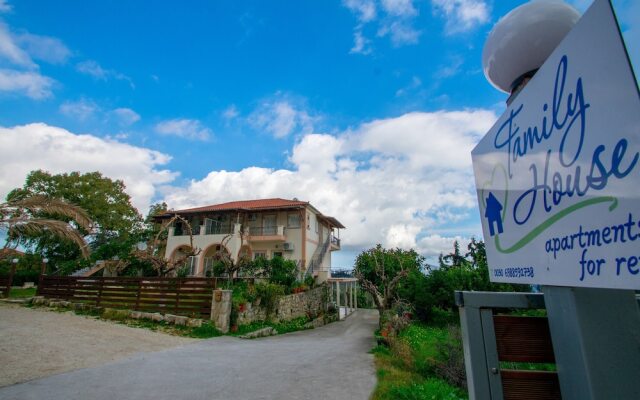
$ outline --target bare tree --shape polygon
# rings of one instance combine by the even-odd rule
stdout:
[[[398,266],[397,271],[391,275],[385,267],[385,250],[378,247],[364,252],[365,257],[359,257],[354,270],[354,275],[358,280],[361,288],[370,294],[379,313],[381,328],[385,321],[385,313],[392,308],[397,301],[396,294],[397,285],[409,274],[409,269],[398,255],[394,254],[388,254],[397,260]],[[367,262],[361,261],[366,258]]]
[[[177,271],[182,266],[189,257],[194,257],[201,253],[201,249],[195,248],[193,242],[193,235],[192,228],[189,222],[179,215],[175,214],[171,219],[163,223],[161,227],[151,242],[145,249],[134,249],[131,254],[139,260],[149,262],[159,276],[166,276]],[[185,226],[189,236],[189,244],[186,252],[181,252],[180,256],[172,259],[168,259],[162,254],[166,244],[164,242],[163,235],[175,221],[179,221]],[[117,267],[118,272],[123,270],[131,264],[128,262],[122,262]]]
[[[230,278],[232,277],[241,271],[246,270],[251,264],[251,260],[249,256],[242,253],[248,233],[248,227],[241,223],[238,234],[240,238],[240,245],[234,257],[229,251],[219,251],[213,256],[214,260],[219,261],[224,265],[225,272]],[[221,241],[221,246],[226,249],[228,249],[228,244],[236,234],[234,233],[229,233]]]

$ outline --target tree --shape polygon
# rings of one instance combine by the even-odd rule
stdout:
[[[188,258],[197,256],[202,250],[194,247],[192,229],[190,223],[185,219],[176,214],[170,219],[163,223],[153,239],[147,244],[146,248],[142,249],[137,248],[130,250],[130,254],[121,261],[117,267],[117,271],[123,271],[133,263],[148,263],[158,276],[166,276],[173,273],[177,273],[179,268],[183,266]],[[186,252],[182,253],[179,257],[172,259],[166,259],[164,256],[164,249],[159,250],[162,246],[166,246],[166,242],[161,238],[165,237],[169,227],[177,221],[183,223],[189,235],[190,243]]]
[[[87,236],[95,259],[109,259],[126,253],[128,247],[137,241],[143,230],[142,218],[131,204],[130,196],[126,192],[123,181],[110,179],[97,172],[83,174],[76,172],[53,175],[46,171],[36,170],[29,174],[22,188],[13,189],[7,197],[8,201],[16,201],[35,196],[43,196],[62,199],[68,203],[74,204],[85,210],[88,216],[94,223],[91,232],[80,225],[76,225],[81,236]],[[19,242],[47,256],[53,264],[62,264],[64,269],[73,270],[78,268],[81,252],[74,241],[44,232],[32,231],[20,237]],[[64,223],[71,222],[71,218],[61,214],[51,215],[44,209],[37,212],[37,217],[60,221]]]
[[[59,216],[71,221],[76,227],[87,232],[91,231],[92,222],[86,212],[79,207],[58,199],[49,198],[44,196],[34,195],[36,196],[25,196],[0,204],[0,229],[7,230],[8,238],[3,253],[10,253],[8,249],[11,244],[15,244],[25,237],[31,237],[35,235],[50,234],[74,243],[85,257],[89,255],[89,249],[78,229],[67,222],[52,218],[40,218],[39,215]]]
[[[374,303],[379,313],[381,329],[387,319],[386,314],[398,300],[397,295],[397,290],[402,281],[413,271],[420,271],[425,259],[413,250],[391,249],[384,249],[379,243],[376,247],[363,252],[357,257],[354,269],[354,275],[358,280],[362,289],[371,294]]]

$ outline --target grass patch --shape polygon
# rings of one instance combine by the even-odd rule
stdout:
[[[36,295],[36,288],[12,288],[9,294],[9,298],[27,298],[32,297]]]
[[[255,321],[249,324],[242,325],[238,326],[238,331],[229,334],[233,336],[241,336],[266,327],[272,327],[280,334],[288,333],[307,329],[311,329],[305,327],[305,324],[311,320],[306,317],[299,317],[289,321],[274,323],[276,322],[262,321]]]
[[[457,359],[462,356],[456,352],[460,344],[455,330],[460,328],[454,325],[444,326],[439,323],[432,325],[413,323],[402,331],[398,337],[389,339],[390,346],[378,345],[371,351],[375,356],[378,383],[372,399],[377,400],[404,400],[423,399],[448,400],[467,399],[466,390],[452,383],[461,381],[455,378],[461,366],[464,371],[464,363]]]
[[[466,399],[467,397],[464,391],[451,385],[442,379],[434,377],[427,378],[424,376],[407,367],[402,359],[398,357],[387,347],[382,345],[378,345],[371,351],[375,356],[375,360],[378,382],[372,400],[416,400],[420,399],[451,400]]]

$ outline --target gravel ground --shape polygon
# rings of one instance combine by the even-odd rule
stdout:
[[[138,354],[124,359],[94,367],[77,370],[0,388],[0,400],[111,400],[116,399],[139,400],[322,400],[330,399],[349,400],[369,399],[376,383],[373,355],[368,353],[375,344],[373,333],[377,326],[377,310],[359,310],[343,321],[337,322],[315,329],[251,340],[246,340],[225,336],[200,341],[175,348],[149,353]]]
[[[77,315],[71,312],[60,313],[41,309],[32,309],[0,302],[0,387],[73,370],[101,365],[105,363],[126,358],[138,353],[151,352],[188,344],[197,340],[172,336],[143,329],[134,328]]]

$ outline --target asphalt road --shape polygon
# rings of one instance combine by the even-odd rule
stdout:
[[[245,340],[228,337],[216,338],[158,352],[137,354],[129,358],[97,367],[87,368],[0,388],[0,399],[47,399],[54,400],[91,399],[105,400],[120,399],[208,399],[368,399],[376,383],[373,356],[367,352],[374,346],[373,332],[377,323],[377,312],[370,310],[359,310],[344,321],[338,322],[316,329],[260,339]]]

